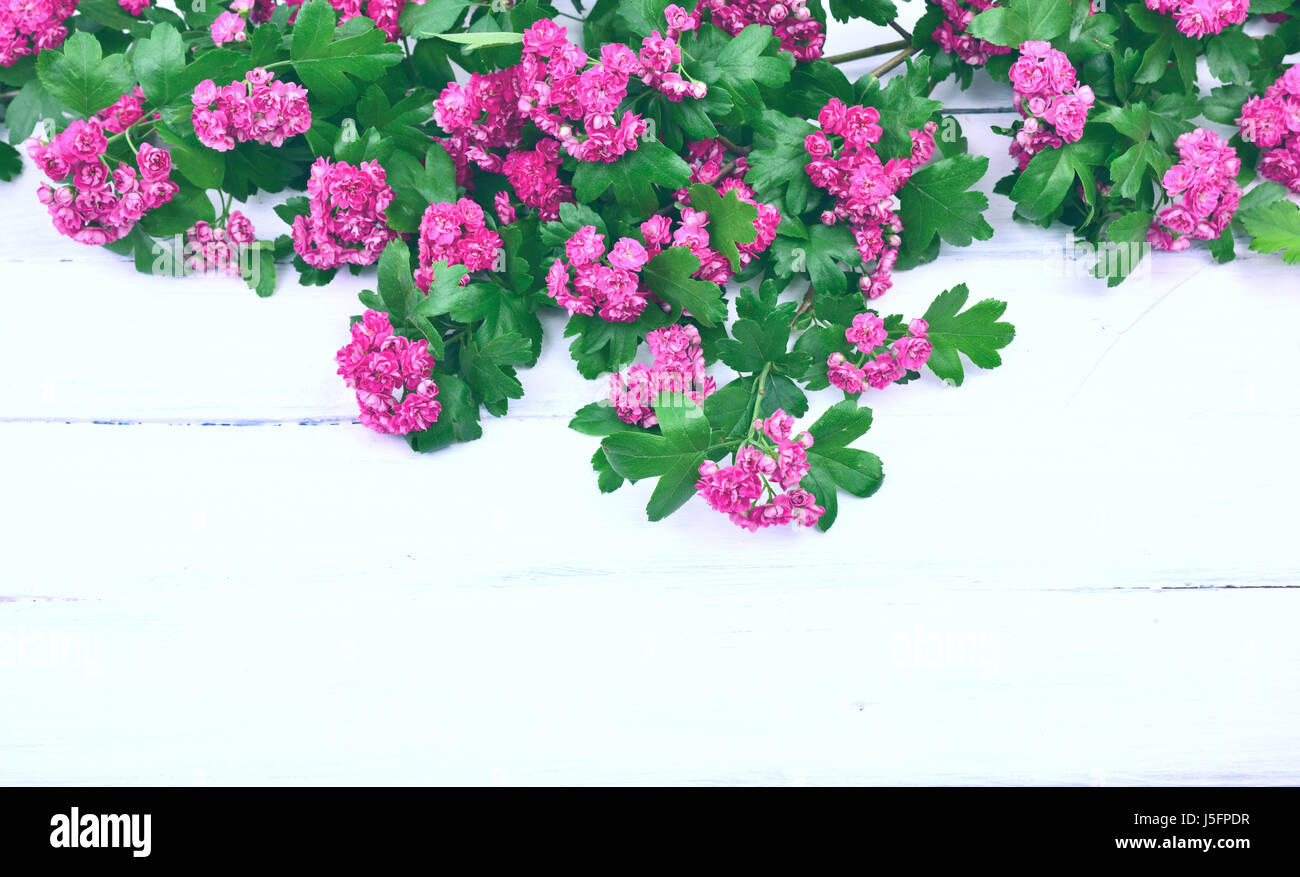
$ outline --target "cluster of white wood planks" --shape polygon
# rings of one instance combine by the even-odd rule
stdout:
[[[992,197],[993,238],[901,276],[884,305],[913,316],[940,290],[965,281],[975,296],[1005,299],[1019,334],[998,372],[971,371],[961,389],[926,380],[872,395],[877,424],[860,444],[883,457],[888,479],[873,500],[845,500],[832,533],[741,532],[697,502],[657,526],[644,522],[645,485],[601,497],[586,463],[595,441],[565,429],[568,416],[603,390],[574,373],[555,319],[539,366],[521,375],[527,395],[478,442],[424,458],[353,423],[354,406],[331,361],[371,274],[312,289],[285,282],[269,301],[233,281],[152,279],[110,254],[59,239],[34,200],[34,169],[0,193],[0,784],[255,783],[1165,783],[1293,783],[1300,780],[1300,640],[1296,638],[1300,300],[1295,268],[1250,252],[1219,268],[1202,251],[1152,259],[1148,273],[1111,291],[1053,258],[1066,234],[1013,224],[1007,199]],[[1009,168],[1004,142],[987,130],[1010,115],[961,114],[973,148],[993,161],[984,189]],[[954,107],[995,108],[1007,97],[986,83],[942,96]],[[891,39],[882,28],[833,30],[829,52]],[[264,199],[249,210],[264,232],[279,226]]]

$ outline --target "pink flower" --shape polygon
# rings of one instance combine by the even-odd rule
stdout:
[[[418,247],[418,267],[414,275],[416,286],[427,293],[434,279],[434,264],[440,261],[449,265],[463,265],[471,271],[484,271],[492,268],[503,250],[504,242],[496,232],[486,228],[482,208],[469,198],[462,198],[454,203],[446,202],[431,204],[427,207],[420,224]],[[469,283],[469,275],[464,276],[462,284]]]
[[[414,341],[394,333],[387,314],[369,309],[360,321],[353,324],[351,341],[337,352],[338,372],[348,386],[356,390],[361,423],[378,432],[400,434],[422,431],[438,420],[442,405],[435,400],[439,390],[431,377],[435,361],[428,351],[426,340]]]
[[[643,245],[631,238],[623,237],[618,240],[610,251],[608,257],[608,263],[615,267],[632,271],[639,271],[649,258]]]
[[[213,42],[218,46],[231,42],[243,42],[246,38],[244,18],[234,12],[227,11],[220,14],[212,23],[210,27],[210,32]]]
[[[848,362],[843,355],[837,352],[831,354],[828,360],[828,378],[831,384],[847,393],[854,394],[860,393],[863,388],[864,374],[863,370]]]
[[[877,315],[870,313],[857,314],[853,319],[851,326],[845,333],[847,340],[854,344],[862,353],[870,353],[886,341],[887,333],[883,321]]]
[[[894,355],[902,368],[906,370],[918,370],[927,362],[932,350],[932,343],[926,337],[917,337],[909,335],[902,338],[895,342],[893,346]]]
[[[576,268],[593,263],[600,259],[605,254],[604,236],[596,232],[595,227],[590,225],[586,225],[579,228],[565,245],[566,253],[570,261]]]
[[[882,389],[905,375],[905,369],[893,355],[884,353],[876,357],[874,361],[867,363],[864,370],[866,381],[870,386],[876,389]],[[928,349],[925,354],[928,359]]]
[[[311,125],[311,114],[306,90],[297,84],[274,80],[274,74],[262,68],[253,68],[244,79],[219,89],[211,80],[205,80],[195,87],[191,100],[194,108],[191,117],[196,134],[202,144],[218,151],[229,151],[239,142],[254,141],[264,145],[280,146],[289,138],[305,132]]]
[[[100,117],[75,121],[48,143],[37,141],[29,145],[29,154],[52,181],[69,183],[55,187],[42,183],[37,190],[38,200],[45,205],[56,230],[78,242],[98,245],[117,241],[130,232],[136,223],[148,211],[168,203],[180,187],[169,180],[171,170],[170,154],[147,143],[141,145],[137,158],[141,179],[135,170],[122,163],[109,174],[105,155],[108,145]],[[135,95],[131,94],[115,103],[117,117]]]
[[[384,211],[393,199],[393,190],[387,185],[385,170],[376,162],[362,162],[358,167],[321,157],[312,165],[307,185],[309,215],[295,217],[292,228],[294,249],[308,264],[321,269],[336,268],[343,264],[366,265],[376,262],[387,242],[398,236],[387,225]]]

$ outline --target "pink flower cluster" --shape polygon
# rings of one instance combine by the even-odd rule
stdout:
[[[76,10],[78,0],[0,0],[0,67],[10,67],[23,56],[35,54],[44,49],[55,48],[61,45],[67,37],[68,31],[64,23]]]
[[[133,91],[125,94],[112,104],[97,113],[94,117],[101,121],[105,130],[114,133],[120,133],[126,131],[143,117],[144,91],[137,85]]]
[[[625,373],[610,375],[610,399],[619,418],[626,423],[648,427],[655,426],[658,422],[653,406],[660,393],[680,393],[699,404],[716,390],[716,382],[706,375],[699,331],[694,325],[673,325],[648,332],[646,340],[653,358],[652,365],[633,364]]]
[[[927,362],[932,351],[932,344],[928,337],[929,325],[924,319],[915,319],[909,325],[908,334],[894,342],[889,350],[878,352],[888,338],[882,319],[870,312],[855,316],[845,336],[863,355],[856,364],[837,351],[828,357],[828,376],[831,384],[851,394],[858,394],[867,386],[880,390],[902,378],[910,371],[918,370]]]
[[[545,137],[532,150],[518,149],[510,151],[503,163],[501,171],[507,178],[520,202],[537,210],[539,218],[544,221],[558,220],[559,204],[574,201],[573,187],[561,184],[558,172],[560,165],[559,142]]]
[[[307,186],[310,209],[308,216],[296,216],[291,228],[295,252],[311,266],[322,269],[335,268],[342,264],[367,265],[377,261],[386,244],[398,235],[386,225],[385,210],[395,197],[392,188],[387,185],[385,170],[375,161],[366,161],[355,167],[345,162],[333,162],[321,156],[312,165]]]
[[[380,433],[401,434],[422,431],[438,420],[442,404],[436,400],[438,389],[431,376],[435,362],[425,339],[415,341],[395,334],[387,314],[368,309],[361,319],[353,324],[351,341],[337,352],[338,372],[349,387],[355,389],[362,424]]]
[[[49,143],[33,142],[28,146],[30,157],[53,182],[69,181],[67,185],[53,187],[43,182],[38,189],[38,199],[46,206],[57,231],[81,243],[100,245],[123,238],[146,212],[169,202],[180,188],[169,180],[172,168],[170,153],[146,143],[141,145],[137,155],[138,170],[122,162],[111,174],[104,155],[108,146],[101,121],[93,118],[85,121],[75,121]]]
[[[805,0],[778,0],[774,2],[761,2],[754,0],[736,3],[723,0],[701,0],[694,14],[698,18],[700,11],[706,9],[710,12],[712,23],[734,37],[751,24],[769,25],[780,40],[781,49],[791,52],[798,61],[812,61],[821,57],[826,35],[822,23],[812,16]]]
[[[934,152],[936,124],[928,121],[922,129],[911,131],[912,147],[909,155],[882,163],[874,147],[884,133],[878,124],[880,115],[876,108],[845,105],[833,97],[820,112],[818,118],[821,130],[806,136],[804,146],[811,159],[804,168],[814,186],[827,191],[837,199],[834,208],[822,214],[822,222],[828,225],[847,220],[854,236],[857,249],[864,263],[876,262],[859,280],[859,288],[864,295],[874,298],[884,294],[892,285],[891,272],[896,262],[902,224],[895,210],[895,196],[916,168],[928,161]],[[831,137],[843,139],[838,148]]]
[[[261,67],[250,70],[244,79],[219,88],[210,79],[200,82],[192,94],[193,110],[191,116],[196,135],[202,144],[218,151],[229,151],[239,142],[252,140],[264,145],[279,147],[288,139],[309,129],[311,125],[311,112],[306,90],[300,85],[274,79],[276,75]]]
[[[1181,160],[1163,175],[1162,184],[1168,198],[1177,200],[1174,204],[1159,211],[1148,232],[1147,240],[1153,247],[1163,250],[1179,251],[1189,248],[1192,239],[1209,240],[1217,238],[1228,226],[1239,203],[1241,191],[1235,179],[1242,168],[1235,149],[1216,134],[1206,129],[1197,129],[1180,136],[1175,142]]]
[[[608,322],[633,322],[644,312],[649,291],[640,281],[639,271],[650,258],[647,248],[633,238],[621,237],[607,253],[603,234],[598,233],[593,225],[584,225],[564,244],[569,263],[556,258],[547,274],[546,283],[549,296],[566,309],[569,314],[599,315]]]
[[[1243,140],[1254,144],[1264,151],[1259,162],[1259,171],[1264,177],[1285,185],[1293,192],[1300,193],[1300,64],[1290,68],[1268,88],[1263,96],[1252,97],[1243,107],[1238,122]]]
[[[1227,27],[1243,23],[1249,12],[1249,0],[1145,0],[1147,7],[1153,11],[1174,16],[1178,30],[1189,37],[1198,38],[1219,33]]]
[[[961,61],[973,66],[982,66],[993,56],[1009,53],[1012,48],[995,45],[966,33],[968,27],[977,14],[998,5],[998,0],[937,0],[945,18],[933,32],[932,39],[944,51],[957,56]]]
[[[733,274],[730,260],[721,253],[711,248],[708,229],[709,217],[707,212],[684,206],[680,209],[679,223],[674,230],[666,216],[656,216],[641,225],[641,229],[651,256],[657,255],[665,246],[686,246],[700,261],[701,267],[692,275],[698,279],[719,283],[726,283]],[[736,243],[742,268],[764,252],[775,238],[777,226],[782,218],[780,212],[773,204],[759,203],[753,190],[739,178],[729,176],[716,190],[724,196],[734,190],[740,201],[756,207],[758,214],[753,223],[756,233],[754,240],[747,243]],[[689,203],[689,192],[678,192],[678,200]]]
[[[219,46],[232,42],[241,42],[246,40],[245,19],[235,11],[227,11],[220,14],[212,23],[210,27],[210,35],[215,45]]]
[[[792,437],[793,418],[779,409],[765,420],[755,420],[753,427],[759,444],[744,444],[737,450],[734,464],[722,467],[712,460],[700,464],[696,490],[712,508],[729,516],[732,522],[751,532],[766,527],[796,524],[810,527],[816,524],[824,512],[810,492],[798,486],[810,469],[806,450],[813,445],[813,437],[805,432]]]
[[[434,120],[450,136],[441,140],[455,163],[459,185],[470,186],[473,166],[491,173],[506,172],[521,202],[539,210],[544,218],[553,217],[558,204],[572,199],[572,192],[558,185],[559,148],[580,161],[612,162],[637,147],[647,122],[629,110],[617,113],[634,75],[672,100],[705,95],[705,85],[686,81],[673,68],[682,61],[678,43],[655,32],[643,40],[639,54],[623,44],[604,45],[595,64],[584,50],[569,41],[564,29],[549,19],[541,19],[524,31],[521,63],[497,72],[472,75],[467,83],[449,83],[435,102]],[[531,151],[521,150],[524,125],[531,122],[543,135]],[[511,150],[505,157],[491,150]]]
[[[1015,105],[1026,120],[1016,136],[1009,150],[1023,171],[1033,156],[1047,148],[1059,148],[1064,143],[1077,141],[1081,138],[1088,114],[1094,104],[1095,96],[1091,87],[1078,83],[1075,70],[1065,54],[1044,41],[1027,41],[1020,46],[1021,57],[1012,65],[1009,72],[1015,95]]]
[[[150,7],[152,0],[118,0],[118,5],[129,14],[136,17],[140,16],[146,8]]]
[[[455,203],[446,202],[430,204],[423,215],[419,228],[418,251],[419,268],[414,272],[415,284],[427,294],[433,281],[433,264],[440,261],[453,265],[463,265],[471,271],[480,271],[492,268],[504,244],[499,234],[485,227],[485,212],[478,204],[468,198],[461,198]],[[469,275],[464,275],[462,285],[469,283]]]
[[[256,235],[251,221],[238,210],[231,210],[224,227],[213,227],[205,221],[199,221],[186,232],[185,258],[188,269],[196,273],[216,271],[233,276],[240,276],[242,268],[241,250],[255,241]]]

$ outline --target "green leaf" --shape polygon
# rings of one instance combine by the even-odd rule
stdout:
[[[61,51],[50,49],[41,52],[37,60],[37,74],[45,90],[76,114],[87,117],[114,102],[131,88],[130,69],[123,56],[115,55],[103,58],[100,43],[90,34],[79,31],[70,36],[64,43]]]
[[[810,456],[810,470],[799,485],[813,494],[819,504],[824,508],[824,512],[817,525],[820,530],[825,531],[832,526],[838,514],[837,484],[834,477],[821,457]]]
[[[869,407],[860,407],[856,399],[847,399],[828,408],[808,430],[815,440],[814,447],[820,450],[846,447],[865,434],[871,427],[873,418],[872,411]]]
[[[165,106],[181,94],[177,91],[185,66],[185,46],[177,29],[170,24],[159,24],[154,27],[149,37],[137,40],[132,56],[134,71],[148,101],[156,107]]]
[[[1109,124],[1122,134],[1135,141],[1142,141],[1149,137],[1151,130],[1151,115],[1146,103],[1139,102],[1125,107],[1109,107],[1095,116],[1095,121]]]
[[[707,229],[709,233],[711,247],[726,256],[730,262],[733,272],[740,270],[740,254],[736,243],[751,243],[758,234],[754,224],[757,219],[757,208],[738,199],[738,190],[732,189],[724,197],[712,186],[698,182],[690,187],[691,206],[707,213],[709,218]]]
[[[755,124],[756,142],[747,159],[750,167],[745,176],[745,180],[764,202],[782,201],[786,208],[783,213],[801,214],[807,208],[812,188],[804,168],[810,159],[804,148],[804,138],[816,129],[805,119],[792,118],[774,110],[766,110]]]
[[[7,143],[0,143],[0,181],[8,182],[20,175],[22,170],[22,163],[21,158],[17,150]]]
[[[645,478],[658,477],[667,473],[684,458],[693,458],[696,453],[683,450],[671,444],[661,435],[643,432],[621,432],[606,437],[602,442],[601,447],[612,469],[624,478],[634,483]]]
[[[932,345],[932,352],[927,364],[938,377],[959,386],[965,378],[959,354],[963,354],[977,367],[989,369],[1000,365],[1002,360],[998,352],[1013,340],[1015,332],[1012,324],[998,321],[1006,309],[1006,303],[992,299],[983,300],[963,312],[969,293],[965,284],[960,284],[937,296],[923,316],[930,326],[928,336]]]
[[[442,407],[438,420],[423,432],[407,434],[407,440],[414,450],[424,453],[436,451],[458,442],[472,441],[481,437],[482,429],[479,423],[479,407],[466,383],[457,376],[434,370],[433,379],[438,389],[438,399]]]
[[[562,247],[582,226],[591,225],[602,235],[608,237],[609,233],[602,216],[586,205],[566,201],[559,206],[559,220],[544,223],[540,229],[541,242],[546,247]]]
[[[394,200],[386,212],[389,225],[396,230],[405,233],[417,232],[423,213],[431,203],[456,202],[459,192],[456,182],[454,165],[443,147],[437,143],[431,143],[426,151],[423,164],[415,157],[404,151],[394,151],[384,164],[389,184],[394,190]]]
[[[747,121],[763,113],[765,105],[758,87],[778,88],[787,83],[790,77],[790,64],[776,53],[780,43],[773,37],[772,27],[766,25],[750,24],[729,40],[725,41],[720,51],[692,59],[694,76],[707,84],[713,94],[724,93],[740,114],[733,121]],[[703,54],[703,50],[696,48],[697,53]]]
[[[690,398],[681,393],[661,393],[654,403],[654,408],[662,435],[672,445],[682,450],[706,451],[710,446],[710,425],[702,409]]]
[[[624,431],[635,431],[639,428],[620,419],[615,408],[606,399],[588,404],[576,412],[568,427],[583,434],[601,437]]]
[[[489,344],[480,346],[473,340],[467,341],[460,350],[460,365],[466,380],[477,395],[484,399],[485,404],[492,403],[502,404],[507,399],[521,398],[524,391],[511,366],[528,363],[534,356],[533,342],[521,335],[511,333],[495,337]]]
[[[1224,30],[1220,34],[1206,38],[1206,57],[1210,73],[1225,84],[1250,81],[1250,66],[1259,62],[1260,54],[1256,41],[1250,37],[1239,26]]]
[[[463,22],[467,9],[472,5],[471,0],[429,0],[421,5],[407,4],[399,16],[399,23],[404,34],[418,40],[439,36]]]
[[[68,111],[56,98],[46,92],[39,79],[33,78],[25,83],[10,103],[4,115],[4,121],[8,129],[8,142],[12,145],[17,146],[27,139],[45,119],[57,121],[64,118]]]
[[[936,235],[946,242],[956,246],[967,246],[974,240],[988,240],[994,232],[982,214],[988,206],[988,199],[982,192],[967,191],[982,178],[988,167],[988,157],[960,153],[915,171],[900,192],[900,215],[905,229],[903,239],[909,251],[915,254],[924,251]]]
[[[693,279],[692,275],[700,268],[699,260],[687,247],[673,246],[656,255],[643,266],[640,275],[641,280],[661,298],[707,327],[724,320],[726,316],[726,306],[721,296],[719,284]]]
[[[876,24],[885,25],[897,17],[898,11],[893,0],[830,0],[829,9],[832,16],[837,20],[843,22],[848,22],[855,18],[864,18]]]
[[[882,135],[875,149],[883,159],[910,156],[912,144],[910,131],[921,128],[943,105],[929,97],[931,86],[929,60],[928,56],[920,56],[910,61],[904,74],[891,79],[882,88],[878,79],[867,77],[860,102],[879,110]]]
[[[583,204],[593,202],[612,187],[614,198],[624,210],[638,218],[645,218],[659,207],[654,185],[673,190],[684,187],[689,181],[690,168],[682,158],[657,140],[639,143],[638,148],[607,164],[602,162],[579,162],[573,178],[576,199]]]
[[[1075,175],[1075,170],[1066,147],[1046,149],[1034,156],[1015,182],[1010,194],[1020,213],[1031,220],[1043,220],[1052,217],[1059,208],[1068,194]]]
[[[820,449],[815,445],[809,451],[810,461],[820,463],[821,467],[835,482],[839,488],[859,498],[869,497],[879,489],[883,479],[883,469],[880,459],[875,454],[862,450],[843,447]]]
[[[610,493],[622,486],[625,480],[621,475],[614,471],[603,449],[598,447],[591,460],[593,468],[597,473],[599,490],[603,493]]]
[[[1049,41],[1065,33],[1071,25],[1072,17],[1069,0],[1013,0],[1007,6],[988,9],[975,17],[965,31],[971,35],[1000,46],[1016,47],[1028,40],[1040,40]]]
[[[682,456],[658,480],[647,506],[647,518],[653,522],[661,520],[677,510],[696,494],[696,485],[699,479],[699,467],[706,460],[705,453],[701,452],[693,456]]]
[[[704,460],[710,441],[709,421],[695,404],[683,394],[665,394],[660,396],[654,405],[661,432],[657,434],[641,431],[621,431],[605,438],[601,448],[612,470],[632,482],[651,477],[662,477],[652,495],[647,511],[651,521],[660,520],[685,503],[693,493],[699,466]]]
[[[1249,247],[1254,251],[1265,253],[1284,251],[1282,258],[1288,264],[1300,263],[1300,207],[1292,201],[1276,201],[1252,209],[1241,216],[1244,226],[1253,239]]]
[[[1122,198],[1131,199],[1136,198],[1141,190],[1148,168],[1157,168],[1161,155],[1152,141],[1144,140],[1128,149],[1114,160],[1111,165],[1111,173],[1118,193]]]
[[[522,33],[506,32],[475,32],[473,33],[444,33],[435,35],[440,39],[465,46],[467,50],[471,51],[482,48],[510,45],[522,43],[523,39]]]
[[[268,241],[258,241],[253,245],[254,250],[247,264],[241,258],[241,276],[249,287],[254,290],[259,297],[268,297],[275,292],[276,272],[274,245]]]
[[[316,100],[331,105],[351,104],[357,100],[358,90],[349,77],[367,81],[378,79],[387,68],[400,62],[403,56],[401,46],[387,42],[384,32],[371,27],[354,35],[335,40],[335,12],[327,0],[312,0],[301,7],[294,25],[290,47],[290,55],[295,72]]]
[[[224,155],[201,147],[196,137],[185,137],[159,122],[155,128],[157,135],[167,146],[176,169],[191,182],[202,189],[220,189],[224,179],[226,160]]]
[[[1107,226],[1107,235],[1112,241],[1121,242],[1131,242],[1144,241],[1153,217],[1150,212],[1138,212],[1124,214],[1116,219]]]
[[[1202,111],[1206,118],[1222,124],[1236,125],[1243,105],[1251,96],[1251,89],[1244,85],[1224,85],[1213,88],[1210,93],[1201,99]]]
[[[784,276],[800,273],[807,273],[812,284],[819,294],[838,295],[846,290],[846,270],[840,263],[855,266],[862,261],[851,232],[844,225],[830,226],[818,224],[809,229],[809,237],[807,241],[778,235],[773,244],[772,251],[777,264],[777,270]]]
[[[378,262],[378,290],[394,325],[405,322],[424,298],[414,284],[409,249],[401,239],[394,239],[387,244]]]

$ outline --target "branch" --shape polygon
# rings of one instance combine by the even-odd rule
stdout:
[[[839,64],[874,56],[897,50],[910,46],[910,40],[900,40],[836,55],[823,56],[821,60],[834,64]]]

